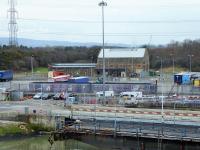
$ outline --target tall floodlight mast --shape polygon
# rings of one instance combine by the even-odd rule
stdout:
[[[107,3],[102,0],[99,4],[99,5],[102,9],[102,43],[103,57],[103,103],[105,103],[105,82],[106,78],[105,71],[106,70],[105,67],[105,41],[104,37],[105,39],[104,34],[104,29],[105,31],[104,27],[105,29],[104,24],[104,7],[107,6]]]

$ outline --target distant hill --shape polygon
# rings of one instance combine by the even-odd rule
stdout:
[[[62,41],[46,40],[37,40],[21,38],[18,38],[18,44],[21,45],[27,46],[30,47],[43,47],[50,46],[48,47],[55,46],[84,46],[88,47],[95,46],[101,46],[101,43],[96,43],[90,42],[84,43],[78,42]],[[106,44],[106,46],[110,46],[123,47],[129,47],[131,46],[126,44],[122,44],[108,43],[110,44]],[[7,45],[8,43],[8,38],[0,37],[0,45]]]

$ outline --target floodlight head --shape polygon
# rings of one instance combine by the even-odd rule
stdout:
[[[99,6],[103,6],[101,7],[106,6],[107,6],[107,3],[103,1],[99,3]]]

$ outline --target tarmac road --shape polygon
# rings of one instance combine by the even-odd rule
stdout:
[[[37,114],[44,115],[44,116],[50,114],[54,116],[57,115],[70,116],[72,113],[75,118],[80,119],[88,119],[95,118],[99,120],[106,120],[111,121],[115,120],[120,121],[140,122],[153,123],[161,123],[162,117],[161,110],[159,109],[151,109],[135,108],[113,107],[109,107],[98,105],[72,105],[71,108],[65,108],[64,105],[64,101],[42,100],[29,100],[25,101],[12,102],[6,101],[0,101],[0,113],[3,112],[15,112],[19,114],[23,114],[27,113],[32,114],[35,109]],[[178,110],[172,110],[166,109],[168,110],[164,110],[164,115],[163,115],[165,123],[173,125],[175,124],[182,125],[191,125],[200,126],[200,112],[198,111]]]

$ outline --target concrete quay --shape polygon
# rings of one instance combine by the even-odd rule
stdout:
[[[160,138],[168,140],[188,141],[195,142],[200,142],[200,111],[176,110],[172,110],[166,109],[163,114],[164,120],[162,123],[162,114],[160,109],[153,109],[133,108],[113,107],[109,107],[98,105],[71,105],[70,107],[64,108],[64,101],[45,101],[31,100],[20,102],[1,102],[0,113],[0,118],[4,117],[8,119],[10,114],[13,118],[18,115],[29,115],[37,117],[36,122],[54,126],[56,128],[57,123],[55,117],[68,117],[72,116],[73,118],[81,121],[81,125],[71,127],[77,130],[88,130],[95,133],[107,131],[112,135],[132,137],[138,136],[141,138]]]

